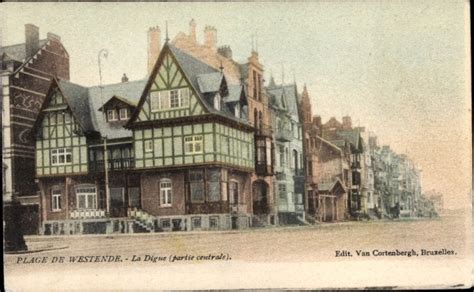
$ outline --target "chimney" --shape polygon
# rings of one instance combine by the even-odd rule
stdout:
[[[204,32],[204,45],[210,48],[215,51],[216,50],[217,38],[217,30],[212,26],[206,26]]]
[[[342,119],[342,126],[344,130],[351,130],[352,128],[352,121],[350,116],[344,116]]]
[[[48,40],[60,42],[61,40],[60,36],[56,34],[49,32],[47,34],[47,38]]]
[[[121,79],[121,82],[124,83],[129,81],[129,79],[126,75],[125,73],[124,73]]]
[[[26,54],[25,58],[27,59],[33,56],[39,48],[39,28],[36,26],[32,24],[25,24],[25,48]]]
[[[148,73],[150,74],[157,60],[161,47],[161,33],[160,29],[157,25],[156,27],[150,27],[148,31]]]
[[[322,124],[322,121],[321,116],[317,115],[313,117],[313,123],[319,128],[321,128]]]
[[[196,32],[196,21],[193,19],[192,19],[189,24],[189,34],[194,41],[197,41]]]
[[[217,52],[224,57],[228,59],[232,59],[232,48],[231,50],[230,46],[222,46],[218,48]]]

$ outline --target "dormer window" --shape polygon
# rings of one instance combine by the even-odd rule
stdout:
[[[221,106],[220,107],[221,99],[220,94],[216,94],[214,98],[214,108],[218,110],[220,110]]]
[[[236,104],[235,109],[235,116],[238,118],[242,117],[240,115],[240,109],[241,111],[240,106],[239,104]]]
[[[118,120],[117,111],[114,109],[112,109],[107,111],[107,118],[109,122],[112,121],[116,121]]]
[[[127,120],[129,117],[129,110],[126,108],[121,108],[119,111],[119,116],[120,120]]]

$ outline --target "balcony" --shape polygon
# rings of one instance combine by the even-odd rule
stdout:
[[[289,142],[292,141],[293,137],[292,132],[286,129],[278,129],[276,132],[276,140],[285,142]]]
[[[270,126],[264,125],[263,126],[259,128],[255,128],[255,135],[258,136],[270,137],[271,138],[273,134],[273,131]]]
[[[268,176],[273,175],[273,167],[270,165],[266,164],[266,162],[261,163],[257,162],[255,167],[256,169],[256,174],[259,175]]]
[[[111,171],[121,170],[134,168],[135,167],[135,163],[134,158],[123,158],[121,159],[108,159],[108,170]],[[90,161],[90,167],[92,172],[100,172],[104,171],[104,160],[98,160],[96,161]]]
[[[74,210],[70,212],[70,218],[73,219],[89,219],[106,218],[106,215],[105,210],[99,209],[77,209],[79,210]]]

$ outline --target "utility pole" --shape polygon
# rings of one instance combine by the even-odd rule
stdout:
[[[105,187],[106,207],[106,213],[110,215],[110,192],[109,187],[108,164],[108,160],[107,141],[107,137],[106,135],[101,138],[103,138],[103,142],[104,148],[103,147],[104,155],[104,163],[105,183]],[[99,79],[99,84],[101,99],[102,106],[104,105],[103,92],[102,80],[101,61],[101,57],[105,58],[105,60],[108,56],[108,50],[106,49],[101,49],[98,54]],[[105,122],[106,120],[106,111],[104,107],[103,109],[103,116]]]

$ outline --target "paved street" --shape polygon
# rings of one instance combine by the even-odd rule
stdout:
[[[349,264],[369,260],[414,262],[415,258],[409,258],[405,256],[392,257],[356,256],[356,250],[372,251],[411,250],[454,250],[454,255],[416,257],[428,261],[441,259],[458,260],[466,256],[465,249],[465,227],[470,227],[462,217],[452,216],[433,220],[413,220],[378,222],[351,222],[300,227],[284,227],[234,232],[169,233],[104,236],[27,237],[27,243],[31,249],[53,249],[51,250],[23,255],[6,255],[6,278],[17,281],[26,275],[30,277],[54,274],[60,272],[79,274],[91,271],[138,270],[142,269],[149,271],[166,268],[176,269],[186,263],[210,263],[209,256],[215,255],[213,262],[225,267],[225,260],[219,260],[219,256],[230,256],[231,260],[226,263],[294,263],[298,262],[326,264],[345,261]],[[104,256],[120,256],[120,264],[106,262],[94,263],[70,263],[70,256]],[[28,261],[32,257],[48,256],[48,264],[22,264],[17,261]],[[353,257],[334,257],[337,250],[350,252]],[[66,263],[51,263],[51,257],[66,257]],[[182,256],[181,261],[169,262],[170,255]],[[159,257],[166,257],[165,261],[160,262]],[[193,255],[194,260],[184,261]],[[51,281],[43,279],[43,284]],[[156,263],[151,262],[154,256]],[[136,262],[131,259],[142,259]],[[200,255],[202,260],[196,260]]]

